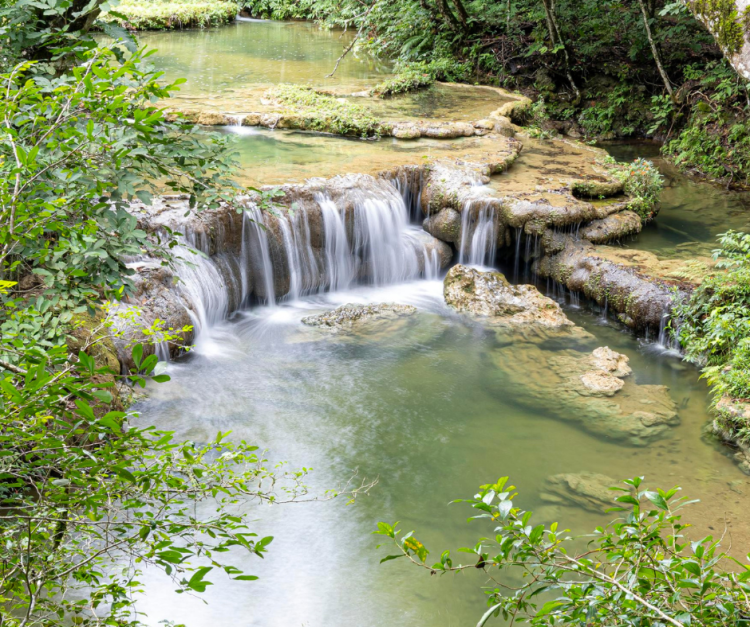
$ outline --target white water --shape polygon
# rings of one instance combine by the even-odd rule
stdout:
[[[498,227],[495,206],[481,199],[466,201],[461,214],[461,240],[459,250],[459,263],[477,266],[494,266],[498,243],[497,239],[498,233]]]
[[[198,335],[219,323],[248,302],[251,294],[260,302],[273,306],[280,299],[295,301],[306,295],[324,292],[349,290],[358,283],[380,286],[406,282],[422,277],[437,279],[440,272],[440,260],[431,238],[420,228],[409,223],[409,211],[402,197],[391,184],[383,182],[383,187],[356,199],[349,212],[323,193],[314,196],[317,207],[297,207],[272,217],[254,205],[248,205],[243,218],[240,256],[225,254],[208,257],[209,243],[196,236],[186,238],[186,248],[179,251],[190,262],[182,264],[178,271],[190,315]],[[311,233],[311,221],[315,211],[322,227],[323,246],[316,254]],[[187,246],[202,251],[204,255],[192,253]]]
[[[344,289],[353,282],[355,274],[354,261],[352,257],[343,219],[335,203],[324,195],[320,194],[315,197],[321,209],[326,237],[325,248],[325,259],[328,279],[327,283],[330,290],[337,291]]]
[[[263,289],[262,297],[266,303],[273,304],[275,300],[274,284],[267,233],[262,212],[258,207],[253,206],[244,212],[241,259],[241,266],[246,269],[248,277],[252,275],[257,286],[259,278]]]

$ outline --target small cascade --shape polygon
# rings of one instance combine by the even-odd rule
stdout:
[[[289,291],[287,295],[291,300],[296,300],[301,296],[310,292],[320,283],[318,266],[313,251],[311,243],[309,221],[307,211],[303,208],[296,211],[285,220],[279,220],[279,224],[287,257],[290,279]]]
[[[603,309],[602,307],[600,317],[599,319],[601,324],[608,324],[608,294],[605,292]]]
[[[472,200],[467,202],[463,208],[461,216],[461,240],[459,250],[459,263],[466,263],[470,265],[485,266],[494,266],[498,242],[498,227],[494,205],[480,200]]]
[[[316,199],[321,210],[325,235],[325,258],[327,281],[328,288],[333,292],[347,288],[353,281],[355,276],[354,260],[350,248],[343,218],[336,204],[329,198],[321,194],[317,194]]]
[[[436,280],[440,278],[440,269],[441,271],[439,256],[435,249],[429,252],[425,249],[423,250],[424,258],[424,277],[428,280]]]
[[[423,216],[421,205],[421,200],[424,183],[423,171],[420,167],[418,170],[403,170],[398,172],[390,181],[402,197],[405,205],[408,211],[408,215],[410,223],[421,223]]]
[[[253,206],[244,212],[242,242],[241,263],[246,273],[245,285],[249,284],[249,278],[251,271],[256,294],[268,304],[273,305],[275,301],[274,279],[267,231],[261,210],[257,206]]]
[[[681,354],[681,346],[679,340],[679,321],[671,317],[671,311],[668,310],[663,313],[660,323],[659,331],[656,343],[658,346],[666,351]],[[674,333],[670,321],[674,326]]]
[[[354,251],[359,255],[364,265],[363,270],[370,284],[383,285],[418,277],[420,273],[418,251],[422,246],[413,230],[409,230],[406,208],[401,198],[385,199],[365,198],[355,206],[354,221]]]
[[[208,328],[224,320],[229,313],[229,292],[218,266],[197,246],[191,242],[187,245],[178,245],[175,250],[175,255],[179,260],[176,274],[180,277],[180,288],[185,294],[192,307],[188,312],[192,322],[197,331]],[[192,248],[196,249],[200,252],[193,252]]]
[[[516,241],[514,263],[514,277],[513,282],[517,284],[519,280],[520,259],[521,257],[520,251],[522,236],[522,232],[523,232],[521,227],[517,227],[515,230]]]
[[[243,126],[244,119],[246,118],[246,115],[225,114],[225,116],[230,122],[229,126],[235,127],[239,127]]]

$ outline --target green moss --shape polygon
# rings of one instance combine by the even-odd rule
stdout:
[[[417,67],[409,67],[403,71],[398,73],[394,77],[379,84],[373,88],[372,93],[382,98],[390,97],[394,95],[416,91],[433,85],[435,81],[434,75],[429,72]]]
[[[129,28],[139,30],[169,30],[189,28],[200,28],[223,25],[234,21],[237,14],[237,4],[231,1],[219,0],[123,0],[117,5],[116,12],[125,16],[124,20],[112,15],[106,14],[101,17],[104,21],[120,22]]]
[[[300,117],[300,125],[307,130],[362,137],[379,137],[390,132],[390,126],[374,118],[367,109],[342,99],[319,93],[309,87],[283,84],[275,87],[267,92],[268,97],[289,108]]]
[[[694,13],[705,23],[709,26],[719,45],[730,54],[734,54],[742,48],[747,25],[748,13],[746,8],[741,17],[737,10],[735,0],[692,0],[689,4]]]

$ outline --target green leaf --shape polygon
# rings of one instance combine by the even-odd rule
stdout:
[[[388,561],[394,560],[399,558],[406,557],[406,555],[402,553],[403,554],[393,555],[389,555],[381,559],[380,562],[381,564]]]

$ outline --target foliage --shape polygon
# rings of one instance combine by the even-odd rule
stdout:
[[[237,2],[224,0],[122,0],[117,6],[115,14],[105,14],[101,20],[116,22],[135,30],[163,30],[218,26],[234,21],[238,11]]]
[[[665,146],[665,151],[672,156],[677,164],[684,168],[696,170],[707,175],[746,185],[750,182],[750,122],[747,118],[748,84],[737,76],[726,61],[710,63],[707,67],[692,65],[686,68],[685,75],[694,87],[687,99],[690,109],[684,129]]]
[[[412,533],[402,534],[395,526],[380,522],[376,533],[391,539],[397,551],[380,562],[404,557],[435,575],[479,569],[494,587],[486,591],[488,608],[478,623],[480,627],[496,616],[513,624],[545,625],[628,626],[636,627],[673,625],[736,626],[744,621],[748,611],[750,568],[721,552],[721,540],[710,536],[690,542],[683,535],[688,526],[682,519],[682,508],[690,502],[677,496],[679,489],[646,491],[640,478],[624,481],[624,487],[614,487],[613,510],[621,512],[621,517],[587,535],[588,545],[582,549],[580,540],[558,526],[532,522],[533,514],[514,505],[515,487],[507,485],[507,477],[482,487],[475,497],[457,502],[468,503],[477,513],[469,519],[488,524],[487,530],[473,547],[459,549],[474,556],[473,564],[454,564],[449,551],[445,550],[431,567],[426,561],[429,551]]]
[[[293,19],[311,19],[317,16],[315,8],[316,4],[315,0],[245,0],[242,4],[247,11],[253,16],[268,19],[282,20]]]
[[[379,137],[383,128],[381,122],[377,119],[365,108],[347,101],[342,101],[332,96],[320,93],[309,87],[289,84],[281,84],[268,91],[267,96],[281,104],[285,105],[304,119],[303,128],[310,130],[363,137]]]
[[[158,74],[144,66],[142,49],[124,59],[116,44],[78,53],[78,65],[56,78],[33,74],[35,65],[27,61],[0,77],[4,97],[0,105],[0,271],[6,277],[36,277],[46,302],[38,310],[49,317],[58,312],[61,323],[69,322],[73,314],[103,298],[120,297],[131,289],[127,256],[140,254],[147,245],[151,254],[170,260],[169,244],[158,248],[138,227],[136,218],[127,211],[128,202],[136,198],[149,203],[154,193],[166,190],[190,195],[192,207],[211,206],[231,197],[236,189],[224,181],[233,164],[224,139],[199,133],[193,126],[166,123],[162,111],[152,105],[152,101],[169,95],[177,85],[159,85]]]
[[[428,64],[410,64],[400,71],[392,78],[380,83],[372,89],[372,93],[384,98],[395,95],[415,91],[433,85],[435,81],[435,76],[430,72]]]
[[[550,117],[546,108],[544,99],[540,97],[530,108],[529,114],[528,129],[529,135],[535,138],[542,139],[548,139],[555,136],[556,132],[548,128]]]
[[[676,301],[673,316],[680,321],[676,333],[685,351],[686,359],[705,366],[703,373],[713,387],[717,398],[725,394],[733,398],[750,399],[750,282],[750,234],[730,231],[720,236],[720,248],[713,252],[718,268],[726,271],[708,276],[691,294],[687,299]]]
[[[14,339],[14,347],[24,358],[0,375],[0,559],[0,622],[8,627],[38,625],[139,625],[133,598],[142,588],[137,575],[143,567],[155,567],[169,575],[178,591],[204,592],[212,582],[209,573],[222,571],[236,581],[257,579],[237,568],[227,551],[232,548],[264,558],[272,537],[258,537],[247,527],[252,502],[280,502],[299,499],[307,492],[301,482],[306,473],[269,469],[254,445],[227,442],[227,434],[219,433],[212,443],[175,442],[172,434],[137,425],[135,414],[109,410],[118,390],[113,380],[120,374],[100,365],[90,356],[112,331],[107,321],[94,328],[75,358],[64,344],[45,348],[26,338]],[[127,377],[130,383],[143,386],[148,381],[168,381],[155,355],[146,356],[140,343],[131,352],[138,372]]]
[[[637,213],[645,222],[650,220],[656,215],[656,210],[663,187],[663,177],[651,161],[640,158],[635,159],[631,163],[623,164],[616,162],[613,158],[609,157],[604,161],[608,171],[623,184],[623,192],[630,197],[628,208]]]

